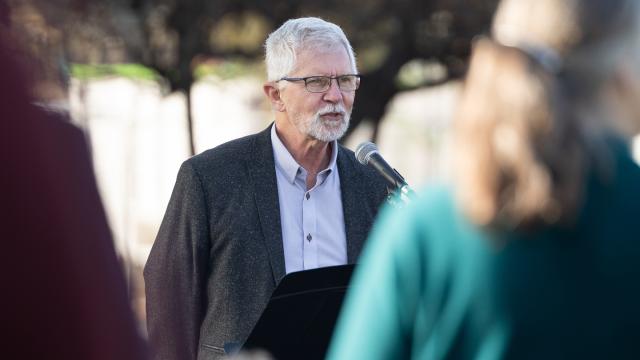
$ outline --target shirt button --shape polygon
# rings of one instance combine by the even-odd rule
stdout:
[[[308,234],[306,238],[309,242],[313,239],[312,238],[311,234]]]
[[[308,192],[306,195],[306,196],[307,201],[310,197],[310,195]]]

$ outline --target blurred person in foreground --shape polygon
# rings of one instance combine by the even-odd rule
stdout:
[[[353,153],[336,142],[346,132],[359,80],[353,50],[342,30],[336,25],[317,18],[301,18],[287,21],[266,39],[266,59],[268,82],[264,84],[264,91],[275,113],[275,122],[262,132],[226,143],[185,161],[181,167],[165,216],[145,267],[148,325],[150,340],[159,359],[216,359],[224,355],[231,345],[243,343],[258,320],[276,286],[287,273],[355,262],[359,254],[380,204],[385,198],[386,188],[382,178],[356,161]]]
[[[3,336],[2,357],[6,359],[146,359],[146,347],[139,333],[128,301],[125,282],[116,254],[99,195],[84,135],[62,115],[34,105],[33,86],[18,63],[31,62],[15,54],[20,51],[6,31],[0,31],[0,71],[2,82],[0,93],[0,163],[2,167],[0,206],[0,238],[3,242],[0,272],[3,293],[1,301]],[[37,71],[31,76],[38,82]]]
[[[432,187],[406,209],[383,212],[352,283],[329,353],[329,359],[503,359],[605,359],[639,358],[638,333],[640,326],[640,168],[632,161],[627,137],[640,126],[640,28],[640,3],[633,0],[506,0],[501,3],[494,19],[493,40],[480,39],[475,46],[455,125],[457,148],[454,189]]]

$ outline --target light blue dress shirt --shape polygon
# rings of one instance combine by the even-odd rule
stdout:
[[[286,273],[336,265],[342,265],[347,263],[346,239],[339,174],[336,162],[337,156],[337,141],[332,142],[332,156],[328,167],[317,174],[315,187],[307,190],[306,185],[307,171],[297,163],[279,138],[274,124],[271,130],[271,137],[275,163],[279,202]]]

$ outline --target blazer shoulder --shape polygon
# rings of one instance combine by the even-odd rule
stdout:
[[[271,125],[263,131],[227,142],[192,157],[183,163],[180,173],[185,172],[193,174],[203,182],[208,189],[216,189],[220,186],[228,186],[232,184],[238,189],[249,180],[251,176],[270,175],[271,173],[263,169],[273,168],[273,159],[270,137]]]
[[[189,167],[201,174],[209,174],[221,171],[232,172],[238,172],[242,167],[245,161],[251,158],[251,154],[256,140],[259,134],[253,134],[245,137],[232,140],[207,150],[184,161],[182,167]]]
[[[187,161],[196,164],[220,161],[228,161],[231,159],[237,159],[246,157],[250,154],[253,144],[258,135],[259,134],[253,134],[244,137],[232,140],[205,151],[188,159]]]

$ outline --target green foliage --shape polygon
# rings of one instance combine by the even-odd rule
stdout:
[[[71,76],[81,79],[93,79],[114,76],[119,76],[137,80],[142,80],[157,81],[161,78],[159,74],[152,69],[139,64],[71,64]]]
[[[433,60],[426,60],[414,59],[401,67],[396,76],[395,81],[396,86],[401,89],[411,89],[442,81],[447,78],[447,68],[438,62]]]
[[[196,81],[209,76],[214,76],[224,80],[249,75],[261,77],[265,77],[264,63],[249,62],[245,60],[233,59],[228,60],[220,60],[203,62],[197,65],[194,71],[194,76]]]
[[[136,80],[159,81],[162,77],[157,72],[150,68],[139,64],[71,64],[71,76],[81,79],[96,79],[113,76],[118,76]],[[264,76],[264,65],[261,63],[250,62],[243,60],[234,59],[230,60],[214,60],[203,62],[197,65],[194,70],[194,76],[197,81],[208,76],[213,76],[223,79],[230,79],[247,75]]]

